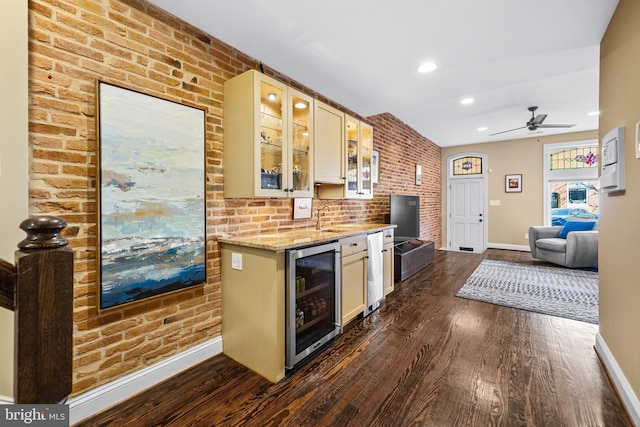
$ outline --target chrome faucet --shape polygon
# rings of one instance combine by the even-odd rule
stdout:
[[[322,228],[321,211],[325,209],[327,209],[330,207],[327,205],[324,206],[319,208],[316,208],[318,215],[317,223],[316,226],[316,230],[320,231]]]

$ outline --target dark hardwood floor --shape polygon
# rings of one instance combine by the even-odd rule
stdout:
[[[533,263],[529,253],[489,249],[484,255],[438,251],[433,265],[399,284],[380,309],[366,318],[356,320],[349,329],[307,363],[275,385],[224,356],[217,356],[117,406],[79,424],[83,426],[383,426],[633,426],[593,348],[598,326],[585,323],[533,313],[455,297],[456,293],[483,258]]]

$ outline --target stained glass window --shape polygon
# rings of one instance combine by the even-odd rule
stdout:
[[[453,160],[453,175],[471,175],[482,174],[482,158],[478,157],[471,157],[466,157],[460,158]]]
[[[569,170],[595,168],[598,168],[599,154],[598,156],[599,149],[597,145],[595,146],[587,146],[571,148],[568,148],[558,152],[550,154],[550,170]]]

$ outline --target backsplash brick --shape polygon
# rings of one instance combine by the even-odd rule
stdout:
[[[259,62],[142,0],[30,0],[29,5],[30,38],[29,43],[29,140],[31,156],[29,199],[31,215],[57,215],[68,221],[65,235],[74,251],[74,307],[73,394],[81,393],[185,351],[221,334],[220,254],[217,242],[218,236],[234,233],[274,232],[288,229],[315,226],[316,218],[292,221],[292,201],[284,199],[224,199],[222,88],[224,81],[249,69],[259,69]],[[207,284],[100,312],[97,306],[99,293],[97,264],[98,222],[96,181],[98,148],[96,133],[96,80],[103,81],[163,98],[204,109],[206,113],[206,178]],[[380,151],[380,183],[374,186],[374,199],[368,201],[314,200],[314,206],[330,206],[323,219],[326,225],[348,222],[387,222],[389,213],[388,199],[390,193],[419,194],[422,200],[421,219],[422,237],[440,245],[441,199],[440,148],[388,113],[364,118],[265,65],[265,73],[316,98],[374,126],[374,148]],[[414,182],[415,163],[423,164],[423,185],[417,187]]]

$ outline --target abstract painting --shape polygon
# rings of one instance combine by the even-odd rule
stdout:
[[[205,184],[205,112],[201,110],[99,81],[97,85],[98,102],[99,174],[99,223],[100,309],[105,309],[203,283],[206,279]]]

